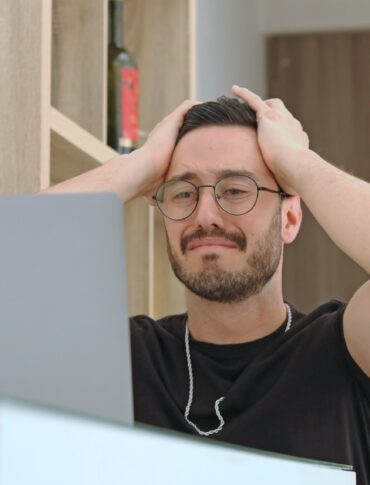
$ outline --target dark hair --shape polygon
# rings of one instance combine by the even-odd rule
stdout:
[[[184,120],[177,137],[176,143],[178,143],[183,136],[190,131],[205,126],[245,126],[253,129],[257,129],[256,113],[245,103],[240,102],[238,99],[223,96],[214,101],[210,101],[195,105],[186,113]]]

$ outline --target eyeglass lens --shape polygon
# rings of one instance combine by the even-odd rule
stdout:
[[[239,215],[249,212],[254,206],[258,196],[258,189],[256,183],[250,178],[246,176],[231,176],[220,180],[215,186],[215,194],[216,200],[220,207],[228,213],[235,215]],[[188,181],[170,181],[161,186],[157,193],[156,198],[159,207],[163,214],[172,219],[179,220],[188,217],[195,209],[198,202],[198,188]]]

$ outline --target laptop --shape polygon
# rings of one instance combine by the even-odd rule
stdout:
[[[133,423],[133,408],[129,328],[128,324],[124,242],[123,205],[118,196],[112,193],[83,194],[0,195],[0,394],[94,417],[127,424]]]

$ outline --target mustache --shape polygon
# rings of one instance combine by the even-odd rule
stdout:
[[[181,239],[180,246],[182,254],[185,254],[187,248],[190,242],[194,240],[200,240],[207,237],[220,237],[226,240],[230,241],[234,243],[238,246],[241,251],[245,251],[247,246],[246,237],[242,234],[234,232],[227,232],[219,228],[216,228],[211,231],[207,231],[203,229],[199,229],[190,234],[185,236]]]

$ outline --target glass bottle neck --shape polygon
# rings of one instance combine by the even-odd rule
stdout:
[[[118,47],[124,47],[123,28],[123,0],[109,0],[109,43],[114,43]]]

